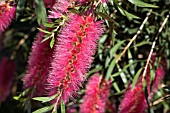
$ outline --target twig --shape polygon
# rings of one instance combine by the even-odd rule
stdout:
[[[164,99],[169,98],[170,98],[170,94],[168,95],[166,95],[156,100],[151,104],[149,105],[152,106],[156,105],[164,101]]]
[[[147,13],[147,15],[141,25],[139,29],[135,35],[133,37],[128,44],[124,49],[123,51],[117,59],[116,62],[117,64],[118,62],[125,53],[132,43],[137,37],[141,32],[150,15],[151,15],[152,9],[148,11],[150,12]]]
[[[60,98],[61,98],[62,92],[60,92],[59,96],[58,96],[55,104],[53,109],[52,113],[56,113],[58,103]]]
[[[169,17],[170,13],[169,11],[169,13],[164,20],[160,28],[159,29],[159,30],[157,34],[153,43],[152,42],[152,46],[147,60],[146,64],[144,68],[144,71],[142,75],[143,76],[142,81],[143,83],[144,81],[144,79],[146,75],[146,73],[149,63],[150,60],[153,52],[154,47],[155,49],[156,42],[158,39],[159,35],[162,31],[162,30],[166,23]]]

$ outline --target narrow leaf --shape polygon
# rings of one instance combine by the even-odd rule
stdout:
[[[114,20],[106,14],[101,12],[98,12],[98,15],[111,22],[114,22]]]
[[[65,105],[62,99],[61,101],[61,105],[60,103],[61,109],[61,113],[65,113]]]
[[[129,64],[125,66],[124,67],[122,70],[110,76],[114,77],[117,77],[118,76],[123,72],[129,67],[134,64],[132,63],[130,64]]]
[[[35,7],[36,11],[37,19],[39,26],[42,22],[43,24],[47,22],[47,17],[46,8],[45,8],[43,0],[35,0],[36,9]]]
[[[98,66],[100,67],[97,67],[89,71],[86,75],[87,76],[88,76],[92,74],[101,70],[102,70],[102,66]]]
[[[131,20],[134,19],[141,19],[139,17],[126,11],[122,8],[118,7],[118,8],[122,15],[127,17],[127,18]]]
[[[117,0],[113,0],[116,5],[117,6],[119,11],[120,11],[122,15],[126,16],[129,20],[136,19],[141,19],[139,17],[132,14],[124,10],[119,4]]]
[[[143,68],[144,67],[140,68],[134,77],[132,84],[132,89],[130,90],[133,90],[135,85],[136,85],[137,79],[138,81],[139,76],[141,73],[143,69]]]
[[[142,7],[148,7],[157,8],[159,7],[151,4],[149,4],[139,0],[128,0],[128,1],[137,6]]]
[[[113,86],[116,90],[118,94],[120,91],[120,89],[117,83],[115,82],[114,81]]]
[[[58,93],[50,97],[37,97],[33,98],[33,100],[42,101],[42,103],[48,102],[54,99],[58,96]]]
[[[33,112],[34,113],[45,113],[53,109],[54,105],[50,105],[52,106],[47,106],[39,109]]]
[[[55,40],[54,36],[53,36],[50,43],[50,47],[53,48],[55,41]]]
[[[116,63],[116,59],[117,59],[119,55],[117,57],[112,60],[111,64],[110,64],[106,74],[106,80],[108,81],[114,68]]]
[[[51,32],[44,30],[40,28],[37,28],[38,30],[42,32],[47,34],[51,34]]]
[[[134,46],[131,47],[139,47],[145,45],[151,45],[152,43],[151,42],[143,41],[139,43],[134,45]]]
[[[120,48],[122,44],[125,44],[123,43],[127,40],[123,40],[119,42],[110,50],[109,54],[110,52],[110,57],[113,56],[114,53],[116,53],[116,51]]]

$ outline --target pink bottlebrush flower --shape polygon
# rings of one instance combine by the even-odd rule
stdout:
[[[154,93],[156,90],[157,90],[160,83],[163,79],[165,75],[165,73],[167,69],[167,62],[165,57],[163,57],[165,56],[161,57],[159,62],[158,65],[158,69],[157,67],[155,77],[153,81],[153,86],[152,87],[154,88],[152,89]]]
[[[41,42],[43,38],[44,34],[45,33],[40,32],[38,35],[38,36],[34,42],[32,48],[32,50],[29,57],[27,70],[26,73],[26,74],[23,79],[24,87],[25,89],[30,88],[34,88],[36,89],[36,93],[38,96],[42,96],[45,92],[45,87],[47,76],[49,72],[50,68],[49,69],[52,58],[53,48],[51,50],[50,45],[50,40],[44,41],[46,42]]]
[[[52,8],[56,1],[57,0],[44,0],[44,4],[46,8]]]
[[[83,101],[80,107],[80,113],[104,113],[106,109],[105,110],[106,106],[106,103],[108,99],[110,88],[110,82],[102,81],[102,84],[101,81],[101,77],[96,75],[93,75],[90,79],[86,87],[85,96],[83,97]]]
[[[4,101],[9,94],[10,93],[10,89],[12,84],[12,82],[14,75],[15,70],[15,66],[14,62],[9,60],[9,58],[5,57],[3,57],[0,63],[0,102]]]
[[[139,77],[137,82],[133,90],[132,89],[131,85],[129,85],[129,86],[126,92],[125,92],[123,100],[122,99],[121,103],[119,107],[119,111],[120,109],[119,113],[145,113],[148,107],[145,95],[143,88],[142,81],[143,75],[142,77],[143,73],[144,72],[142,72],[140,77]],[[150,100],[152,96],[152,92],[150,90],[151,86],[150,79],[151,75],[150,77],[150,66],[148,66],[145,77],[147,86],[147,92],[149,96],[149,98]],[[151,61],[150,60],[150,64],[153,68],[155,61],[156,57],[155,54],[152,54]]]
[[[10,6],[9,3],[1,2],[0,3],[0,34],[4,32],[5,30],[10,24],[15,15],[16,9],[14,6]]]
[[[131,84],[130,86],[127,90],[122,101],[121,102],[119,109],[121,111],[118,113],[145,113],[147,108],[148,108],[145,95],[143,90],[142,81],[142,76],[140,76],[133,91],[131,89]],[[163,78],[165,74],[165,70],[167,69],[166,59],[163,57],[159,63],[159,67],[157,68],[155,77],[153,81],[152,85],[151,87],[150,78],[150,67],[148,67],[146,74],[146,79],[148,95],[149,98],[147,99],[151,100],[152,97],[154,92],[156,91],[160,82]],[[156,57],[154,53],[151,58],[151,66],[153,67]]]
[[[67,9],[70,3],[70,0],[57,0],[53,6],[51,11],[49,11],[49,15],[48,18],[61,18],[63,14],[67,12],[68,10]]]
[[[148,107],[147,102],[145,98],[145,94],[144,93],[142,84],[137,84],[132,91],[130,86],[129,88],[128,88],[121,103],[119,107],[119,113],[146,113],[147,107]]]
[[[93,60],[92,56],[94,55],[96,49],[96,45],[100,35],[103,33],[103,29],[101,27],[102,22],[101,21],[97,22],[95,22],[93,17],[89,16],[84,17],[80,15],[74,14],[73,14],[69,16],[69,21],[62,29],[58,39],[58,43],[55,48],[56,48],[54,54],[54,59],[52,63],[52,70],[49,75],[47,88],[49,92],[49,95],[53,95],[57,93],[61,93],[61,97],[56,97],[62,99],[65,103],[67,102],[69,98],[73,98],[73,96],[75,96],[77,90],[78,90],[85,78],[85,75],[89,68]]]

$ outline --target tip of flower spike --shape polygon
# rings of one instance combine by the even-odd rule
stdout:
[[[130,87],[127,90],[124,95],[123,99],[120,104],[119,109],[119,113],[146,113],[147,107],[147,103],[145,98],[145,94],[144,93],[142,84],[139,84],[135,86],[133,90],[133,92]]]
[[[4,56],[0,62],[0,102],[4,101],[9,94],[10,93],[10,89],[12,84],[12,82],[14,75],[15,70],[15,66],[14,62],[9,59],[10,58],[5,57]]]
[[[45,91],[46,93],[45,86],[46,82],[48,74],[49,74],[50,67],[51,65],[52,55],[54,48],[50,48],[50,40],[47,40],[43,42],[40,42],[43,40],[43,36],[46,35],[42,32],[40,32],[37,37],[35,41],[33,43],[32,50],[29,57],[27,69],[26,73],[23,79],[24,87],[26,89],[31,88],[35,88],[35,92],[33,96],[37,95],[40,96],[44,95]]]
[[[10,4],[9,3],[1,2],[0,3],[0,34],[4,32],[7,27],[9,26],[12,21],[12,18],[13,20],[15,15],[16,9],[14,6],[10,6]]]
[[[55,1],[55,2],[51,9],[53,10],[49,11],[49,15],[48,18],[61,18],[63,14],[64,15],[68,10],[67,9],[70,3],[68,2],[70,1],[64,0],[57,0],[59,1]]]
[[[93,75],[89,80],[87,85],[86,87],[85,96],[83,97],[83,101],[80,107],[80,113],[104,113],[106,109],[106,101],[107,103],[110,87],[110,86],[109,82],[103,81],[101,81],[101,76]]]
[[[166,73],[167,69],[167,60],[164,55],[163,57],[161,57],[158,63],[158,68],[156,70],[155,77],[153,81],[153,92],[155,92],[158,88],[159,85],[163,79]]]

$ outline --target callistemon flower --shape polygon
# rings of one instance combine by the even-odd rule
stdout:
[[[56,1],[51,9],[51,11],[49,11],[49,15],[48,18],[60,18],[68,12],[68,7],[71,7],[75,5],[83,5],[87,3],[89,1],[87,0],[56,0]]]
[[[48,18],[61,18],[63,14],[65,14],[68,10],[67,9],[70,3],[70,0],[57,0],[53,6],[51,11],[49,11],[49,15]]]
[[[81,103],[80,109],[80,113],[104,113],[106,109],[105,110],[106,106],[106,103],[108,99],[110,88],[110,82],[106,82],[105,80],[101,81],[102,76],[93,75],[88,82],[88,83],[86,87],[85,96],[83,98],[82,105]]]
[[[166,62],[167,59],[165,57],[166,56],[161,57],[158,63],[158,69],[157,67],[155,77],[153,81],[153,87],[152,85],[153,89],[152,87],[153,92],[157,91],[158,87],[163,79],[165,75],[165,73],[167,69],[167,60]]]
[[[23,79],[24,87],[25,89],[30,88],[35,88],[36,94],[39,96],[43,95],[45,92],[45,86],[47,78],[47,76],[49,72],[50,68],[49,69],[52,58],[53,48],[51,50],[50,45],[50,40],[44,41],[46,42],[41,42],[43,38],[44,34],[45,33],[40,32],[37,37],[33,44],[32,49],[32,50],[29,57],[27,69],[26,74]]]
[[[14,19],[16,8],[14,6],[10,6],[9,3],[1,2],[0,3],[0,34],[5,31],[5,30],[10,24],[12,20],[13,19]]]
[[[142,89],[144,89],[142,84],[143,72],[142,72],[135,86],[134,87],[133,91],[132,89],[132,85],[130,84],[127,90],[124,95],[124,97],[120,104],[119,109],[119,113],[145,113],[148,107],[146,99],[144,90]],[[151,78],[150,73],[150,67],[148,66],[145,77],[147,86],[147,92],[149,96],[149,99],[151,99],[151,94],[150,87],[151,89],[150,76]],[[150,65],[153,67],[155,60],[155,54],[154,55],[153,53],[150,61]]]
[[[56,0],[44,0],[44,4],[46,8],[53,8],[51,7],[55,4]]]
[[[120,109],[119,113],[145,113],[148,106],[146,100],[145,94],[144,92],[142,83],[138,84],[134,87],[133,91],[130,85],[130,88],[129,86],[126,92],[122,101],[121,102],[120,106],[119,107],[119,111]]]
[[[3,57],[0,63],[0,102],[4,101],[9,94],[10,93],[10,89],[12,84],[12,82],[14,75],[15,69],[15,65],[13,61],[9,60],[9,58],[5,57]]]
[[[76,14],[71,14],[73,15],[69,15],[69,21],[62,29],[58,39],[58,43],[55,48],[54,56],[54,60],[52,62],[52,70],[49,75],[47,88],[49,92],[49,95],[53,95],[59,92],[60,96],[56,97],[57,99],[59,98],[63,100],[65,102],[67,102],[69,98],[72,98],[74,94],[75,95],[77,90],[78,90],[85,78],[85,75],[89,68],[93,60],[92,56],[94,55],[96,49],[96,45],[100,35],[103,33],[102,23],[101,21],[95,22],[93,17],[91,16],[83,16]]]

